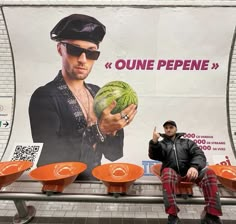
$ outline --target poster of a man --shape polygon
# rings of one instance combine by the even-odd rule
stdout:
[[[57,41],[57,49],[62,61],[62,68],[54,80],[41,87],[37,88],[30,99],[29,110],[30,123],[32,136],[34,142],[43,142],[43,148],[37,166],[58,162],[69,161],[77,161],[86,163],[87,167],[86,171],[79,175],[77,179],[82,180],[93,180],[94,178],[91,173],[92,169],[101,164],[102,156],[111,161],[115,161],[123,156],[124,132],[123,128],[131,123],[137,112],[137,106],[132,104],[126,108],[120,113],[112,114],[111,111],[117,106],[115,101],[103,111],[101,116],[98,120],[93,110],[93,100],[99,89],[97,85],[86,83],[85,80],[91,71],[95,61],[98,59],[100,52],[98,51],[99,45],[103,38],[106,32],[105,26],[96,19],[90,16],[81,14],[72,14],[59,21],[57,25],[53,28],[50,34],[51,39]]]
[[[113,7],[79,6],[61,7],[5,7],[4,12],[14,57],[15,74],[8,78],[15,81],[14,97],[14,120],[9,139],[2,160],[10,160],[17,158],[25,158],[25,149],[32,149],[32,153],[28,153],[28,158],[34,161],[34,166],[40,166],[58,161],[71,160],[79,160],[93,164],[90,169],[97,164],[102,164],[110,162],[127,162],[134,163],[143,167],[145,171],[142,180],[151,182],[154,178],[149,168],[156,162],[149,159],[146,152],[146,143],[149,138],[149,134],[156,120],[165,120],[171,118],[177,121],[186,132],[186,137],[196,142],[205,153],[209,164],[235,164],[235,158],[229,131],[229,105],[233,106],[233,101],[226,98],[226,94],[233,97],[235,92],[233,87],[228,88],[228,84],[233,82],[235,76],[229,73],[230,48],[233,44],[235,29],[235,9],[225,8],[212,9],[208,8],[174,7],[129,7],[119,6]],[[132,112],[127,109],[121,113],[129,116],[128,122],[119,114],[111,114],[112,108],[116,106],[111,103],[103,112],[101,119],[97,119],[93,112],[92,106],[95,95],[99,89],[109,82],[117,80],[127,82],[138,94],[138,112],[132,122]],[[75,13],[89,15],[100,21],[96,26],[100,32],[95,42],[92,38],[80,40],[67,37],[56,40],[57,36],[64,34],[64,28],[69,28],[64,18]],[[22,15],[17,27],[14,25],[18,14]],[[78,70],[83,77],[84,81],[76,79]],[[83,26],[82,30],[87,31],[88,26]],[[223,22],[221,18],[227,18],[227,23]],[[51,31],[52,36],[53,42],[49,36]]]

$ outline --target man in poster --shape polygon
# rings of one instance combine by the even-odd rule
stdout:
[[[32,136],[34,142],[42,142],[44,145],[37,165],[40,166],[56,162],[71,161],[78,161],[86,163],[88,167],[86,171],[79,175],[77,179],[84,180],[89,180],[94,179],[91,173],[92,169],[101,164],[102,156],[111,161],[115,161],[123,156],[123,143],[124,133],[123,128],[129,124],[133,119],[136,113],[136,105],[133,104],[124,109],[121,113],[111,114],[111,112],[116,105],[115,101],[104,110],[101,117],[98,120],[93,111],[93,99],[100,88],[93,84],[86,83],[85,80],[91,71],[95,61],[98,59],[100,52],[98,51],[99,45],[105,35],[106,29],[104,25],[94,18],[86,15],[77,14],[73,14],[60,20],[50,33],[51,39],[57,41],[57,50],[62,60],[62,68],[54,80],[39,88],[34,92],[31,98],[29,108],[29,112]],[[127,116],[120,116],[124,114]]]

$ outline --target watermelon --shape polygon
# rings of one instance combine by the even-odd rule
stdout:
[[[136,93],[131,87],[128,83],[121,81],[111,81],[103,86],[97,93],[94,99],[94,106],[93,104],[94,111],[98,119],[99,117],[100,119],[102,111],[106,108],[115,100],[117,104],[115,108],[111,111],[112,115],[120,112],[131,104],[139,105],[138,104],[138,98]]]

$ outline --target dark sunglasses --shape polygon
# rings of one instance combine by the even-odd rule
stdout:
[[[64,42],[59,42],[62,44],[66,47],[67,53],[73,56],[78,56],[78,57],[83,53],[85,53],[87,59],[93,60],[97,60],[100,54],[100,52],[98,51],[91,50],[82,48],[78,46],[68,43]]]

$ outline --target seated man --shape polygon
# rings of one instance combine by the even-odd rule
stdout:
[[[222,215],[221,205],[217,183],[217,178],[214,172],[206,167],[206,158],[203,151],[198,147],[196,143],[189,139],[180,138],[185,134],[183,133],[177,133],[177,126],[174,121],[168,120],[163,125],[165,134],[161,134],[157,132],[156,128],[154,128],[152,141],[151,139],[149,143],[149,157],[154,160],[158,160],[162,162],[161,174],[161,178],[163,189],[163,194],[165,210],[168,215],[168,224],[180,224],[181,222],[177,215],[179,211],[175,198],[176,198],[176,183],[182,180],[194,182],[202,189],[206,205],[201,216],[201,224],[222,224],[220,218],[218,217]],[[160,142],[159,140],[160,136],[164,138]]]

